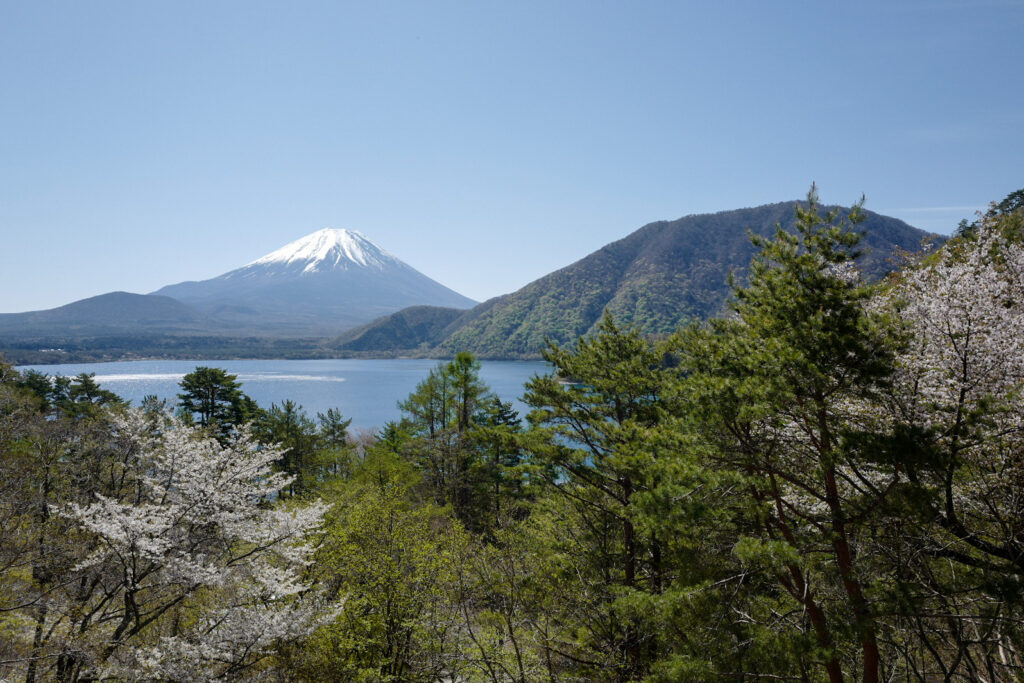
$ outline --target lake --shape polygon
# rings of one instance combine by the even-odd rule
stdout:
[[[179,380],[198,366],[218,367],[238,376],[243,390],[264,408],[288,398],[301,405],[311,417],[330,408],[338,408],[345,417],[352,418],[351,430],[372,430],[400,417],[397,402],[407,397],[440,361],[421,359],[334,359],[330,360],[220,360],[206,361],[166,360],[19,366],[20,370],[32,369],[51,375],[75,376],[81,373],[95,373],[95,379],[100,385],[137,405],[144,396],[151,393],[175,403]],[[481,361],[480,378],[504,401],[513,401],[520,414],[525,416],[527,408],[520,400],[525,382],[535,375],[548,373],[552,366],[542,361]]]

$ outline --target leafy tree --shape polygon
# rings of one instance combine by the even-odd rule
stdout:
[[[879,302],[896,319],[908,340],[898,356],[892,394],[887,402],[871,407],[900,434],[906,482],[902,485],[903,506],[886,531],[884,546],[901,577],[899,598],[906,608],[891,637],[894,649],[917,675],[977,680],[1007,678],[1024,667],[1018,644],[1022,635],[1017,619],[1023,606],[1018,585],[1024,573],[1024,549],[1019,530],[1024,528],[1024,502],[1020,494],[1024,467],[1019,456],[1024,448],[1024,431],[1020,423],[1024,382],[1024,210],[1017,208],[1004,215],[994,212],[977,223],[969,236],[952,242],[939,254],[905,270]],[[909,534],[903,524],[908,517],[926,532]]]
[[[344,603],[334,622],[320,628],[297,648],[290,651],[292,675],[298,680],[413,681],[462,680],[457,652],[457,611],[451,594],[455,570],[460,564],[466,539],[457,522],[433,504],[418,505],[410,488],[416,478],[404,461],[377,447],[357,469],[354,479],[341,487],[335,507],[329,516],[326,536],[317,553],[313,574],[324,584],[328,594]]]
[[[69,504],[58,511],[94,537],[96,550],[76,567],[86,582],[94,577],[104,586],[102,592],[76,596],[75,606],[94,616],[91,625],[81,621],[78,631],[92,643],[92,657],[82,668],[108,676],[148,672],[152,677],[175,679],[230,676],[246,671],[279,640],[296,637],[312,626],[313,614],[296,596],[307,588],[298,574],[312,548],[302,543],[303,536],[320,525],[325,505],[271,511],[259,503],[288,484],[288,476],[271,474],[270,465],[280,453],[258,445],[244,433],[227,448],[212,440],[199,440],[193,431],[179,425],[163,432],[156,447],[148,445],[148,422],[142,414],[132,414],[120,427],[129,439],[139,439],[128,473],[134,480],[127,501],[103,497],[88,505]],[[173,613],[172,623],[160,619]]]
[[[502,683],[525,683],[542,680],[584,679],[579,662],[572,663],[562,654],[569,646],[576,650],[580,630],[584,629],[578,609],[589,591],[579,592],[576,582],[565,580],[562,563],[565,558],[550,541],[554,531],[542,508],[529,518],[506,524],[493,533],[493,543],[474,543],[456,568],[454,597],[461,619],[463,636],[458,655],[467,664],[466,679]],[[608,672],[596,669],[586,672],[587,680],[601,680]],[[564,527],[562,519],[555,523]]]

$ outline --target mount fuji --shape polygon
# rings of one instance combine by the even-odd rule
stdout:
[[[259,330],[262,334],[287,335],[312,335],[336,333],[409,306],[430,305],[465,309],[474,306],[476,302],[432,280],[375,244],[358,231],[325,228],[288,244],[242,267],[208,280],[184,282],[163,287],[152,294],[174,298],[229,328]]]

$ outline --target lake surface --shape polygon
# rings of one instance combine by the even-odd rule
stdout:
[[[311,417],[330,408],[338,408],[345,417],[352,417],[352,430],[371,430],[400,417],[397,402],[407,397],[440,361],[421,359],[337,359],[333,360],[287,360],[139,361],[19,366],[21,370],[33,369],[51,375],[75,376],[81,373],[95,373],[95,379],[100,385],[137,405],[149,393],[176,403],[180,379],[198,366],[219,367],[237,376],[243,390],[264,408],[288,398],[301,405]],[[524,416],[528,408],[520,400],[525,382],[535,375],[550,373],[551,365],[538,361],[481,361],[480,378],[504,401],[514,401],[516,409]]]

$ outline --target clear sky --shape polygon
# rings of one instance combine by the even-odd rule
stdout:
[[[925,229],[949,233],[960,219],[1024,185],[1024,0],[660,2],[545,1],[384,2],[185,2],[0,0],[0,312],[47,308],[115,289],[144,293],[178,281],[214,277],[323,227],[354,228],[437,281],[478,300],[509,292],[655,220],[795,199],[816,181],[826,202],[848,204],[866,193],[868,207]]]

